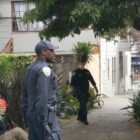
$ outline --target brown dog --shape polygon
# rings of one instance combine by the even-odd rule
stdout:
[[[28,140],[28,136],[27,132],[26,132],[22,129],[18,127],[16,127],[10,130],[5,132],[4,134],[0,135],[0,140]]]

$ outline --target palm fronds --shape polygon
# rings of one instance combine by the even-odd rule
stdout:
[[[140,122],[140,90],[138,94],[139,95],[134,95],[133,98],[131,98],[129,99],[130,103],[131,104],[127,106],[123,108],[121,108],[123,109],[121,110],[126,109],[132,117],[132,119],[136,120],[139,124]],[[130,109],[131,109],[131,111],[127,110]]]
[[[84,43],[78,42],[74,47],[73,52],[76,54],[77,58],[78,61],[86,63],[90,62],[92,59],[93,48],[91,44],[88,42],[89,43]]]

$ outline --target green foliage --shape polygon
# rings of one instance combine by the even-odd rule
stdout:
[[[1,77],[2,75],[6,78],[9,72],[10,62],[9,62],[7,57],[2,57],[1,55],[0,60],[0,67]]]
[[[134,95],[133,98],[129,99],[130,101],[130,105],[126,107],[122,108],[124,109],[127,109],[128,111],[129,113],[132,117],[132,119],[136,120],[139,124],[140,122],[140,93],[139,91],[138,95]],[[132,109],[131,110],[130,112],[128,109]]]
[[[5,118],[3,114],[2,116],[0,113],[0,121],[4,121]]]
[[[92,58],[93,48],[93,46],[89,43],[84,43],[78,42],[75,46],[73,50],[74,53],[76,54],[78,61],[86,63],[90,62]]]
[[[74,97],[73,96],[73,91],[70,85],[60,85],[60,87],[58,89],[58,113],[57,111],[58,116],[62,117],[63,118],[69,118],[69,116],[74,115],[76,115],[78,111],[79,107],[79,103],[77,99]],[[89,92],[90,94],[89,100],[87,104],[87,109],[89,110],[94,108],[94,105],[96,98],[95,92],[93,88],[90,88]]]
[[[125,0],[122,1],[120,0],[70,0],[24,0],[27,2],[35,2],[36,4],[36,8],[27,13],[27,11],[24,18],[26,22],[35,20],[38,21],[42,21],[45,25],[43,30],[39,34],[41,38],[45,37],[45,38],[49,39],[52,37],[58,37],[61,39],[71,34],[71,35],[80,33],[82,29],[88,28],[90,25],[94,31],[96,35],[105,37],[108,39],[113,38],[117,35],[119,34],[120,29],[124,29],[128,27],[133,26],[133,20],[138,17],[140,17],[140,1],[136,0],[131,1]]]
[[[68,85],[60,85],[60,87],[58,89],[58,115],[63,118],[66,118],[70,116],[71,115],[73,115],[77,113],[79,105],[78,101],[74,98],[72,94],[72,90],[70,86]]]
[[[34,57],[30,55],[22,55],[24,56],[18,55],[0,55],[0,95],[7,100],[8,106],[6,113],[6,122],[7,128],[10,128],[16,125],[23,127],[24,125],[23,119],[22,116],[20,109],[20,101],[21,87],[23,74],[25,67],[33,61]]]

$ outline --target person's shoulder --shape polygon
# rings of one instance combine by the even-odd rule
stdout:
[[[84,71],[88,74],[90,74],[90,71],[89,70],[85,68]]]
[[[77,75],[79,70],[77,69],[76,69],[72,71],[72,76],[76,76]]]
[[[77,73],[75,74],[79,73],[80,69],[79,68],[75,69],[72,73]]]
[[[31,71],[37,72],[37,73],[41,71],[44,67],[48,67],[47,63],[46,63],[42,61],[36,61],[36,60],[27,68],[30,69],[31,69]]]

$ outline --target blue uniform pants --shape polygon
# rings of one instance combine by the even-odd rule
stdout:
[[[55,117],[51,126],[52,133],[53,137],[47,134],[46,130],[44,128],[42,123],[38,121],[34,112],[28,112],[27,114],[27,118],[29,133],[29,140],[61,140],[60,134],[60,130],[58,122],[56,117]]]
[[[38,121],[34,112],[28,112],[27,115],[27,121],[28,127],[29,131],[28,129],[29,133],[29,140],[44,140],[44,129],[42,124]]]

